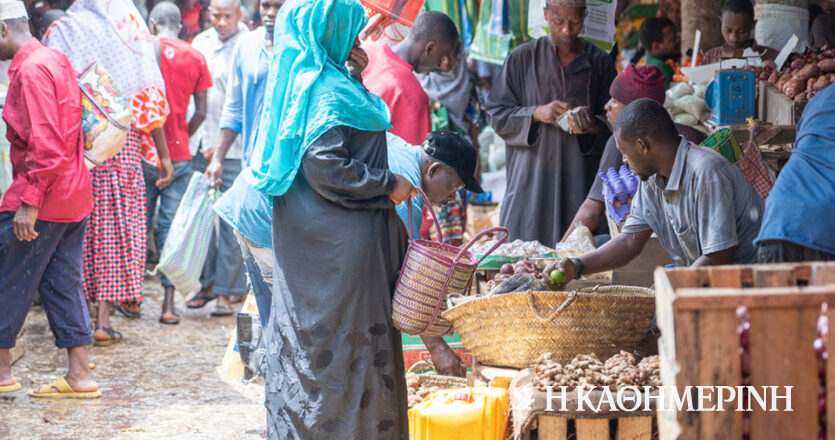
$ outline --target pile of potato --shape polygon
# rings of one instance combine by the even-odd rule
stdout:
[[[819,49],[808,49],[802,54],[793,54],[779,73],[771,63],[763,66],[764,71],[759,74],[762,79],[768,72],[767,81],[776,87],[784,94],[795,101],[807,101],[830,84],[835,81],[835,50],[824,47]]]
[[[609,387],[615,390],[630,386],[641,387],[648,386],[657,387],[661,385],[659,359],[657,355],[644,358],[641,362],[637,362],[634,356],[630,353],[622,351],[603,362],[593,353],[577,355],[571,362],[563,366],[553,360],[551,353],[546,353],[540,356],[535,365],[534,385],[543,393],[547,388],[558,389],[563,386],[570,390],[582,386],[587,388],[600,387]]]
[[[441,390],[438,386],[430,387],[421,385],[421,379],[420,375],[409,371],[406,375],[406,379],[408,394],[408,407],[410,408],[421,403],[430,393]]]

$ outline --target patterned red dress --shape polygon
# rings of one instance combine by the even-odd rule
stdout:
[[[140,132],[131,128],[124,149],[117,155],[91,171],[94,205],[88,221],[85,237],[83,266],[84,274],[84,290],[88,299],[123,304],[137,304],[141,302],[146,246],[145,186],[142,171],[140,147]]]

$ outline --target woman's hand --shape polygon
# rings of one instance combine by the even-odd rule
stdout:
[[[396,204],[399,204],[417,195],[415,188],[405,177],[395,174],[397,184],[393,192],[389,196],[390,200]]]

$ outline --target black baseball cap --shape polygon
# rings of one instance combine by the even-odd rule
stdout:
[[[428,134],[426,140],[422,146],[425,153],[438,160],[455,169],[464,183],[466,189],[474,193],[483,193],[484,191],[477,180],[474,175],[477,163],[477,152],[470,142],[462,136],[450,131],[435,131]]]

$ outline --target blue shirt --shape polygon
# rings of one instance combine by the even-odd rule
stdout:
[[[249,166],[255,141],[259,126],[271,55],[266,46],[266,31],[263,26],[242,36],[238,40],[233,51],[232,66],[229,75],[225,99],[219,125],[221,129],[227,129],[241,133],[242,147],[242,162],[243,168]]]
[[[272,211],[271,197],[254,189],[247,177],[248,173],[242,172],[235,180],[231,188],[224,193],[220,199],[215,202],[213,209],[220,218],[228,223],[250,241],[261,247],[272,247],[272,235],[271,231]],[[412,146],[393,134],[387,133],[389,167],[393,173],[401,175],[417,187],[421,187],[422,181],[421,167],[422,163],[422,153],[419,147]],[[422,219],[423,199],[419,196],[413,199],[412,221],[413,238],[420,238],[420,230]],[[396,211],[404,223],[408,228],[408,202],[404,202],[396,206]]]
[[[392,172],[403,176],[416,187],[422,187],[422,174],[421,170],[422,160],[422,150],[418,147],[409,144],[394,134],[387,133],[389,167]],[[411,199],[412,207],[412,236],[415,240],[420,238],[420,231],[423,215],[423,199],[419,196]],[[397,213],[408,229],[408,201],[400,203],[396,207]]]
[[[780,240],[790,242],[828,253],[835,253],[835,231],[832,226],[835,215],[835,86],[830,86],[815,95],[805,108],[797,128],[795,147],[788,162],[782,169],[766,201],[764,219],[756,243],[765,240]]]

